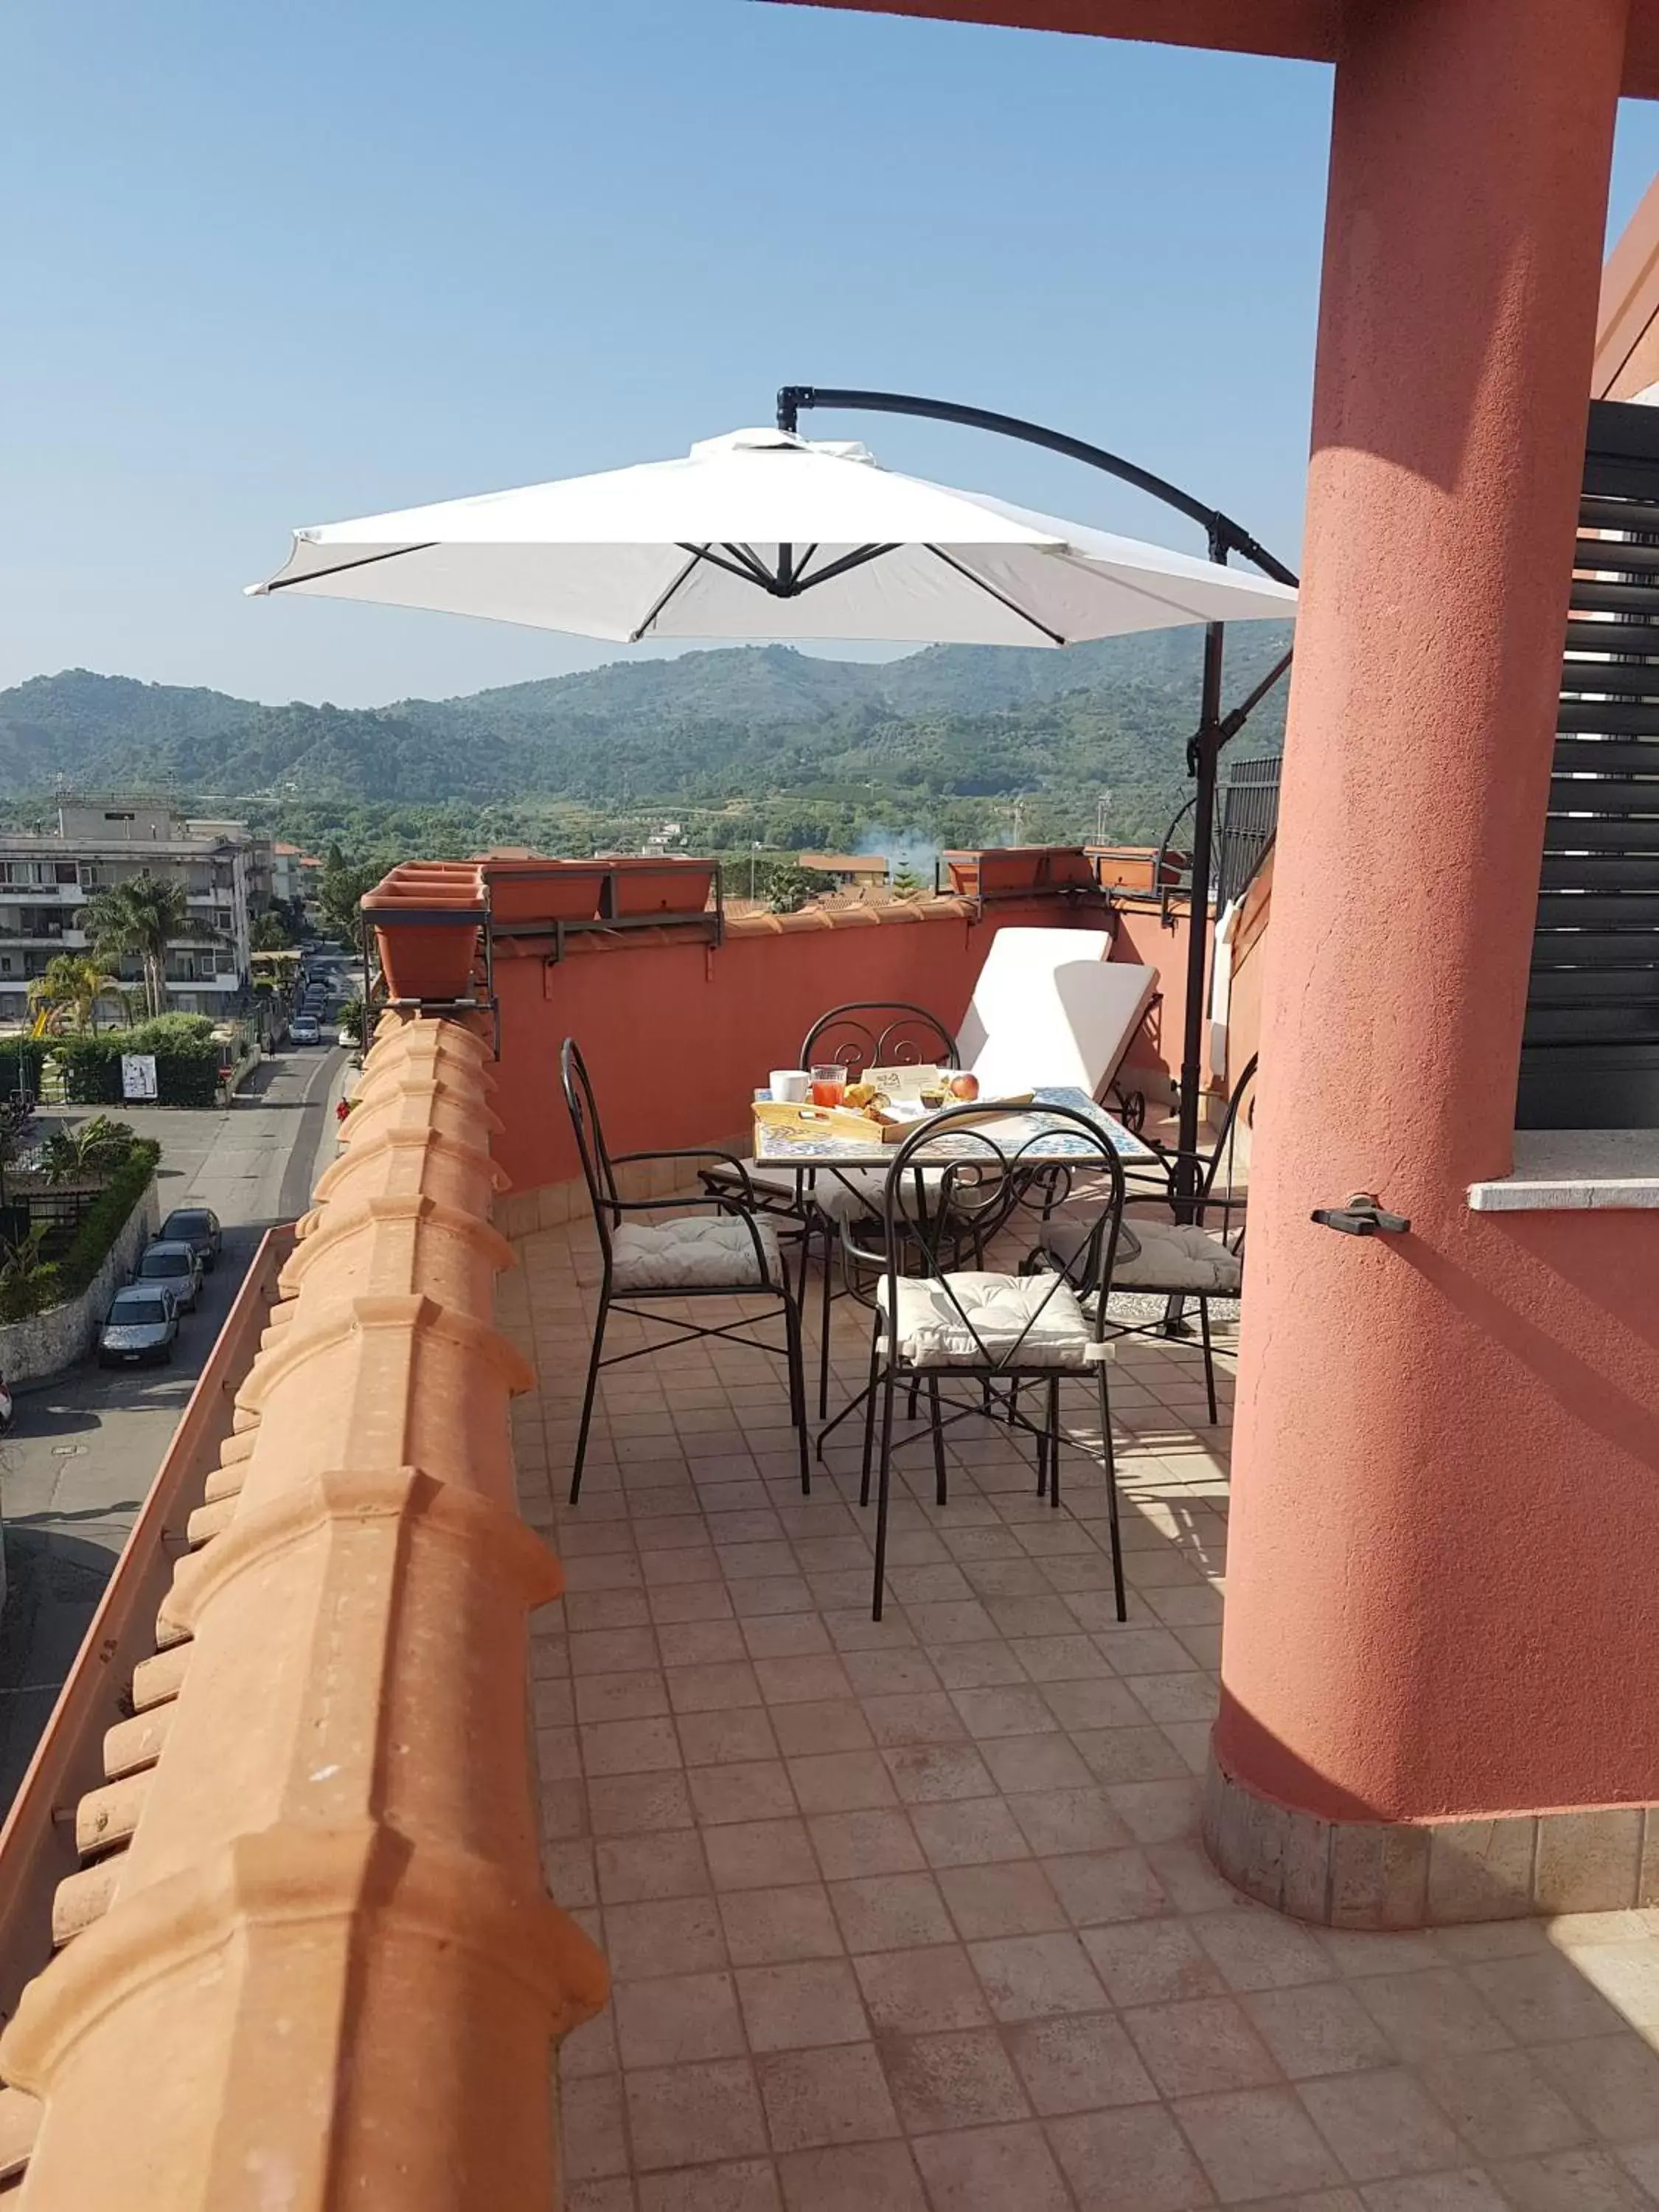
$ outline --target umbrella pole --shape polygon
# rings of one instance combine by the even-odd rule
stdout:
[[[1202,1089],[1201,1068],[1209,939],[1214,814],[1219,753],[1224,739],[1221,713],[1224,626],[1219,623],[1206,625],[1200,727],[1188,746],[1188,766],[1194,779],[1194,816],[1178,1108],[1178,1157],[1174,1179],[1176,1218],[1190,1222],[1200,1178],[1196,1157]],[[1212,556],[1225,561],[1224,545],[1218,552],[1212,538]]]
[[[1215,804],[1219,752],[1291,664],[1288,653],[1241,705],[1222,717],[1224,624],[1206,625],[1199,732],[1188,747],[1188,767],[1194,780],[1194,830],[1178,1103],[1178,1141],[1182,1158],[1176,1162],[1175,1185],[1177,1219],[1190,1221],[1200,1180],[1195,1154],[1198,1139]],[[1022,418],[921,396],[860,389],[792,385],[779,388],[776,418],[780,429],[795,435],[800,410],[821,407],[908,415],[985,430],[1049,449],[1116,477],[1200,523],[1206,528],[1210,559],[1224,566],[1233,550],[1272,578],[1294,586],[1298,578],[1231,517],[1118,454]]]

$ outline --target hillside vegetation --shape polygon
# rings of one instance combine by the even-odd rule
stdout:
[[[1183,751],[1197,716],[1201,631],[1187,629],[1048,651],[950,647],[882,664],[821,659],[783,647],[736,648],[627,662],[445,701],[407,699],[378,709],[256,703],[217,693],[71,671],[0,691],[0,799],[14,819],[64,782],[90,788],[169,787],[197,805],[227,804],[306,842],[459,844],[526,841],[576,852],[603,842],[626,844],[665,815],[684,822],[691,842],[718,848],[840,843],[883,830],[933,842],[1080,836],[1093,831],[1097,799],[1109,792],[1113,835],[1156,839],[1186,793]],[[1285,649],[1285,625],[1255,623],[1229,631],[1228,696],[1246,691]],[[1241,752],[1276,750],[1284,717],[1282,686],[1238,743]]]

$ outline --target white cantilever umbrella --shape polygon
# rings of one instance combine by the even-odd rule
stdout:
[[[646,638],[841,639],[1047,646],[1185,623],[1290,616],[1296,592],[1272,580],[883,469],[861,444],[809,441],[783,431],[751,428],[696,444],[686,457],[300,531],[284,568],[252,593],[298,592],[482,617],[629,642]]]

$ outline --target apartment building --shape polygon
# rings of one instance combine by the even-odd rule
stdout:
[[[171,1008],[216,1015],[229,1013],[249,980],[251,916],[269,899],[270,848],[265,846],[264,896],[259,895],[258,842],[240,823],[185,821],[165,805],[118,799],[66,798],[59,801],[56,831],[0,832],[0,1020],[21,1020],[27,1013],[27,987],[58,953],[86,951],[88,937],[77,922],[80,911],[97,891],[143,872],[178,881],[185,887],[190,918],[186,932],[169,945],[166,972]],[[122,972],[136,982],[139,964],[131,960]]]
[[[315,897],[324,864],[317,856],[304,852],[298,845],[279,840],[271,844],[271,897],[282,904],[304,903]]]

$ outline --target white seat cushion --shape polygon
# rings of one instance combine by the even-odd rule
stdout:
[[[1121,1246],[1114,1265],[1111,1289],[1200,1292],[1231,1297],[1239,1294],[1242,1280],[1242,1260],[1220,1237],[1195,1225],[1136,1221],[1133,1232],[1139,1249],[1130,1257]]]
[[[728,1217],[688,1216],[662,1225],[623,1224],[613,1233],[613,1287],[624,1292],[756,1286],[763,1283],[756,1255],[756,1237],[765,1256],[769,1278],[775,1285],[783,1280],[776,1238],[770,1224],[756,1218],[752,1233],[748,1221]]]
[[[812,1185],[811,1198],[820,1212],[836,1222],[884,1219],[888,1169],[836,1167],[834,1170],[819,1168]],[[918,1209],[915,1172],[907,1172],[899,1188],[899,1211],[902,1218],[916,1219]],[[933,1212],[945,1170],[934,1168],[921,1170],[928,1209]]]
[[[1018,1368],[1083,1368],[1109,1354],[1109,1346],[1095,1345],[1089,1323],[1071,1289],[1053,1275],[1019,1277],[1000,1273],[963,1272],[930,1279],[900,1278],[897,1282],[897,1352],[904,1364],[917,1367],[996,1365],[1004,1359]],[[884,1316],[890,1285],[884,1280],[876,1294]]]

